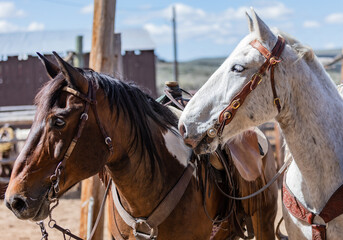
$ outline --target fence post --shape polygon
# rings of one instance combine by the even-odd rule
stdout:
[[[93,70],[114,75],[115,58],[114,57],[114,24],[115,14],[116,0],[94,0],[94,11],[92,37],[92,49],[91,49],[89,65]],[[80,223],[80,237],[85,238],[87,234],[87,212],[89,200],[93,196],[94,201],[92,227],[94,224],[98,213],[99,213],[102,197],[104,194],[104,188],[98,176],[94,176],[87,179],[82,182],[81,204],[82,204]],[[103,240],[103,235],[104,217],[103,215],[93,238],[95,240]]]

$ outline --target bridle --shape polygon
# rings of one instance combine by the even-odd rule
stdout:
[[[63,233],[64,239],[66,235],[75,239],[82,239],[72,234],[68,229],[65,229],[57,225],[55,220],[52,219],[52,210],[57,207],[58,203],[58,198],[57,196],[60,191],[60,185],[59,187],[61,173],[65,167],[66,163],[73,151],[84,129],[88,116],[89,109],[92,108],[97,124],[107,146],[110,153],[113,154],[113,149],[112,140],[107,133],[100,121],[97,109],[96,93],[97,89],[92,71],[91,70],[92,79],[88,83],[88,91],[87,95],[67,86],[63,87],[62,90],[71,94],[79,98],[85,102],[85,106],[83,111],[81,115],[77,130],[64,155],[62,159],[58,164],[54,172],[50,177],[51,186],[47,194],[47,197],[49,202],[49,217],[50,219],[48,224],[50,228],[55,228]],[[41,228],[43,239],[47,239],[47,234],[45,230],[42,221],[39,224]],[[43,235],[43,228],[45,232]],[[52,207],[50,205],[53,204]]]
[[[77,129],[76,133],[73,138],[66,151],[62,160],[58,164],[54,172],[50,177],[50,179],[52,186],[49,192],[49,200],[55,198],[60,189],[59,187],[59,183],[61,172],[65,166],[67,161],[72,153],[82,133],[86,123],[88,119],[88,114],[90,106],[91,107],[95,116],[97,124],[104,138],[105,143],[109,149],[110,153],[113,153],[112,139],[109,137],[100,121],[97,109],[96,93],[97,89],[95,84],[92,79],[90,82],[89,80],[88,92],[87,96],[80,92],[74,89],[67,86],[62,89],[62,90],[71,94],[81,99],[85,102],[85,107],[82,114],[81,114],[79,123]]]
[[[221,112],[218,118],[216,126],[207,130],[207,136],[211,139],[222,134],[224,127],[230,123],[241,105],[242,105],[247,96],[261,83],[263,76],[268,69],[270,72],[270,78],[271,86],[273,94],[273,100],[274,104],[277,108],[279,114],[281,110],[281,103],[276,91],[275,85],[274,74],[274,69],[277,64],[281,62],[280,56],[285,46],[285,41],[282,37],[278,36],[278,39],[276,43],[271,52],[267,49],[256,39],[251,42],[250,41],[250,45],[259,51],[266,59],[262,66],[261,66],[257,72],[252,75],[251,79],[231,101],[229,105]]]

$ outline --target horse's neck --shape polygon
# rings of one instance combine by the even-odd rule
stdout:
[[[311,209],[315,211],[320,211],[332,194],[343,182],[343,141],[341,129],[343,125],[343,102],[331,81],[316,63],[312,63],[312,72],[306,63],[294,64],[293,75],[286,70],[291,83],[291,91],[284,96],[286,106],[284,111],[277,117],[294,161],[289,169],[286,182],[296,196]],[[317,70],[320,74],[313,74]]]
[[[112,178],[118,190],[124,208],[133,216],[137,217],[142,216],[146,217],[151,213],[167,193],[175,184],[183,172],[190,155],[190,150],[184,146],[182,139],[174,135],[171,131],[163,132],[159,131],[159,126],[154,127],[153,137],[160,156],[162,160],[162,164],[160,165],[155,161],[155,169],[153,179],[152,176],[152,167],[149,157],[146,153],[143,158],[141,156],[140,150],[137,151],[131,156],[121,160],[129,163],[125,168],[119,171],[115,170],[111,171]]]

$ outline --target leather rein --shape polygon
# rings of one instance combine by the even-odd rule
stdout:
[[[224,127],[230,123],[241,105],[242,105],[246,98],[262,81],[263,76],[268,69],[270,72],[270,81],[273,94],[273,100],[274,104],[277,108],[278,112],[282,111],[281,110],[281,103],[276,91],[275,85],[274,74],[274,69],[277,64],[281,62],[280,56],[282,53],[285,46],[285,41],[282,37],[278,36],[278,39],[274,47],[271,52],[267,49],[256,39],[251,42],[250,41],[250,45],[259,51],[266,59],[262,66],[259,69],[251,78],[251,79],[231,101],[229,105],[221,112],[218,118],[216,126],[213,127],[207,130],[207,136],[211,139],[222,134]]]
[[[50,177],[51,186],[48,192],[47,191],[47,196],[49,203],[49,220],[48,225],[50,228],[54,228],[62,232],[65,240],[67,235],[70,237],[79,240],[83,240],[70,232],[70,230],[62,228],[61,226],[57,225],[55,220],[52,217],[52,213],[53,209],[57,207],[59,200],[57,196],[60,191],[60,177],[62,172],[65,167],[66,163],[73,151],[84,129],[88,116],[89,109],[92,108],[98,126],[104,138],[104,141],[107,146],[110,153],[113,154],[113,149],[112,140],[107,133],[100,121],[96,106],[97,104],[96,98],[96,94],[97,88],[93,78],[91,81],[88,81],[88,94],[86,95],[74,89],[67,86],[61,90],[71,94],[81,99],[85,102],[85,106],[78,125],[77,130],[64,155],[62,159],[58,164],[54,172]],[[93,227],[91,235],[89,238],[90,240],[94,234],[95,230],[97,226],[98,220],[100,218],[104,203],[104,199],[106,198],[110,184],[108,184],[104,197],[103,202],[100,209],[96,223]],[[40,226],[42,235],[42,239],[48,240],[48,234],[45,229],[43,221],[36,223]]]

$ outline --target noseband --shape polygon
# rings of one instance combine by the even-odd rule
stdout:
[[[251,79],[242,89],[231,101],[229,105],[220,113],[216,127],[208,129],[207,134],[208,138],[213,138],[217,136],[222,134],[224,127],[230,123],[241,105],[242,105],[247,96],[261,83],[263,76],[267,70],[270,70],[270,78],[271,86],[273,94],[273,101],[277,108],[278,112],[282,111],[281,110],[281,104],[276,92],[274,77],[274,69],[277,64],[282,61],[279,58],[285,46],[285,40],[279,36],[277,42],[271,52],[267,49],[256,39],[251,42],[250,41],[250,45],[259,51],[266,59],[262,66],[259,69],[251,78]]]
[[[100,121],[96,106],[97,105],[96,98],[96,93],[97,89],[95,84],[92,79],[89,83],[87,96],[80,92],[72,88],[66,86],[62,90],[71,94],[81,99],[85,102],[85,107],[82,114],[81,114],[79,123],[77,129],[76,133],[73,138],[69,146],[66,151],[62,160],[58,164],[54,172],[50,177],[51,184],[52,184],[50,189],[48,193],[48,198],[50,202],[55,202],[57,199],[57,194],[59,193],[60,189],[59,185],[61,172],[65,166],[67,161],[72,153],[83,131],[85,124],[88,119],[88,112],[90,107],[92,108],[96,119],[97,124],[104,138],[104,141],[108,148],[112,154],[113,150],[112,139],[109,137]]]

